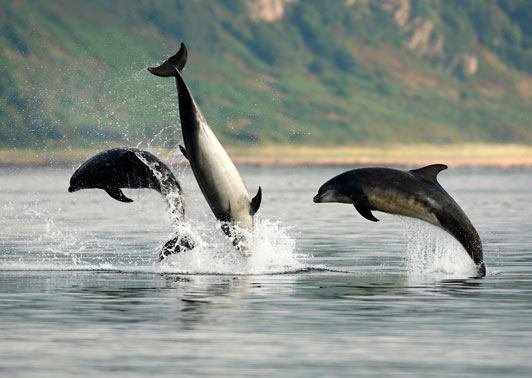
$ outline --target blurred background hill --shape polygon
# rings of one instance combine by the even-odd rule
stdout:
[[[525,0],[340,0],[336,1],[306,0],[142,1],[2,0],[0,6],[0,147],[100,147],[110,143],[145,144],[172,147],[180,140],[177,99],[173,80],[154,77],[145,70],[175,53],[181,40],[189,47],[189,60],[184,75],[212,127],[223,142],[232,145],[280,144],[305,145],[356,145],[382,143],[532,143],[532,2]]]

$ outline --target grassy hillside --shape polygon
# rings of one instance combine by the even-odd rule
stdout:
[[[147,144],[170,147],[180,140],[177,100],[173,81],[152,76],[145,70],[175,52],[181,40],[186,42],[190,52],[185,77],[216,134],[227,144],[290,144],[315,145],[381,143],[418,143],[493,142],[532,143],[532,7],[527,0],[504,1],[486,0],[425,0],[339,1],[288,0],[275,2],[261,0],[189,1],[134,1],[4,0],[0,4],[0,147],[102,147],[110,143]]]

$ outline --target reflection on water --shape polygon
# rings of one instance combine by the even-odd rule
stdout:
[[[448,170],[439,179],[474,222],[484,243],[488,276],[484,279],[469,279],[471,264],[467,255],[448,234],[420,222],[382,214],[379,223],[367,222],[349,205],[312,203],[312,197],[322,182],[343,170],[336,168],[242,168],[242,175],[250,189],[261,185],[264,193],[257,228],[260,233],[253,260],[239,257],[219,229],[188,171],[180,172],[191,230],[203,241],[203,248],[160,264],[157,260],[158,249],[174,232],[167,206],[158,194],[145,190],[125,193],[136,201],[128,205],[111,200],[103,191],[67,192],[69,169],[0,169],[0,336],[0,374],[7,376],[88,376],[118,374],[128,376],[222,375],[229,376],[349,376],[358,375],[477,376],[528,376],[531,370],[532,334],[532,266],[530,233],[532,202],[530,170]]]

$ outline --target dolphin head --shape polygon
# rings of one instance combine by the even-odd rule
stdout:
[[[103,186],[99,182],[99,176],[101,176],[101,171],[97,169],[98,167],[91,165],[83,165],[75,171],[71,177],[70,181],[70,185],[68,189],[69,192],[75,192],[84,189],[95,188],[99,188]]]
[[[128,175],[132,169],[129,156],[134,154],[134,149],[128,148],[116,148],[101,152],[84,162],[73,174],[70,180],[69,192],[73,192],[84,189],[90,189],[97,188],[102,189],[113,188],[128,187]]]
[[[328,181],[320,187],[317,194],[313,197],[313,202],[318,203],[332,202],[336,202],[335,199],[337,196],[337,188],[333,185],[329,185]]]
[[[318,194],[313,197],[313,202],[318,203],[334,202],[347,203],[351,203],[353,202],[349,195],[351,192],[351,186],[343,174],[333,178],[322,185],[318,190]]]
[[[68,190],[68,192],[75,192],[84,188],[82,183],[80,179],[74,174],[71,178],[70,180],[70,184]]]

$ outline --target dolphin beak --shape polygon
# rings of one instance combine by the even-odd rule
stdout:
[[[67,191],[71,193],[76,191],[76,189],[71,186],[67,189],[69,190]]]
[[[315,195],[313,198],[313,202],[316,203],[320,203],[321,201],[320,202],[321,198],[321,195],[319,194]]]

